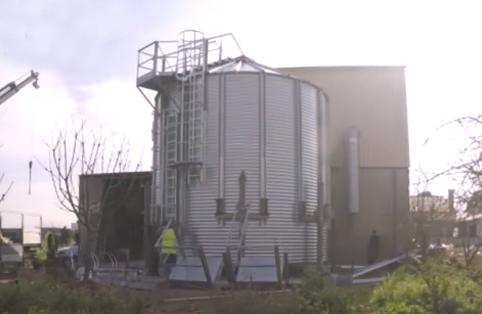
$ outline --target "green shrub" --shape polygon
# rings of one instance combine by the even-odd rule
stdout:
[[[376,287],[371,298],[371,303],[378,309],[378,313],[388,314],[395,313],[420,314],[423,313],[446,314],[465,314],[480,313],[482,308],[482,286],[473,280],[467,271],[447,264],[443,261],[434,259],[427,262],[418,269],[407,267],[403,267],[386,277],[381,284]]]
[[[115,314],[141,314],[143,310],[142,304],[135,300],[128,300],[121,298],[115,290],[106,288],[94,288],[83,286],[54,285],[50,284],[38,285],[20,284],[18,285],[0,285],[0,308],[4,313],[11,314]]]
[[[387,303],[382,310],[378,310],[375,314],[427,314],[427,312],[422,306],[418,305],[413,305],[415,304],[410,305],[405,302],[400,302],[398,303]]]
[[[292,295],[288,294],[278,295],[273,296],[272,298],[267,295],[261,295],[257,294],[253,291],[248,291],[236,294],[232,297],[226,299],[222,301],[215,311],[202,311],[203,314],[213,314],[217,313],[228,314],[295,314],[300,313],[298,305]]]
[[[306,273],[303,278],[301,285],[294,290],[294,293],[273,294],[271,297],[265,294],[259,295],[252,291],[237,294],[230,298],[223,300],[215,310],[198,312],[204,314],[309,314],[354,314],[352,298],[345,292],[341,289],[328,287],[322,277],[314,273]]]
[[[296,294],[299,305],[299,308],[302,313],[311,314],[329,314],[333,313],[340,314],[348,314],[354,312],[353,300],[349,294],[344,290],[340,288],[327,287],[325,280],[318,274],[313,273],[305,274],[300,287],[296,290]]]

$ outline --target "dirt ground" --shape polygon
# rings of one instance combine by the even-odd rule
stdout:
[[[173,313],[193,313],[202,310],[214,310],[234,296],[238,296],[248,291],[247,287],[238,287],[233,289],[183,288],[171,288],[166,286],[156,290],[142,290],[122,289],[120,293],[130,297],[134,297],[140,300],[155,313],[164,313],[168,314]],[[45,269],[37,270],[23,269],[20,274],[20,280],[24,282],[28,282],[33,284],[46,282]],[[274,286],[270,289],[252,288],[248,290],[259,292],[261,297],[273,299],[276,298],[284,298],[291,293],[289,290],[277,290]]]
[[[239,296],[248,290],[223,291],[215,290],[199,290],[172,288],[167,288],[160,291],[152,291],[148,292],[134,291],[131,295],[138,297],[152,310],[158,313],[193,313],[201,311],[206,311],[218,309],[232,298]],[[259,297],[270,299],[284,298],[292,293],[288,291],[264,292]]]

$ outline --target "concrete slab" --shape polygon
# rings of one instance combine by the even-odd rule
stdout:
[[[276,262],[274,257],[244,257],[240,260],[238,273],[236,279],[237,282],[244,283],[254,282],[259,283],[278,283],[278,280],[276,266]],[[283,261],[279,261],[281,262],[281,270],[283,266]]]
[[[207,279],[205,275],[201,260],[199,257],[187,257],[178,260],[176,264],[173,268],[169,276],[169,281],[186,282],[200,282],[207,283]],[[211,275],[211,279],[214,283],[218,279],[220,275],[223,262],[221,257],[206,257],[207,262],[210,275]]]

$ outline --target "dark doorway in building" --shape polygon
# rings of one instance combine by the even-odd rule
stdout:
[[[102,241],[99,244],[103,251],[112,253],[120,260],[124,259],[127,251],[129,260],[143,260],[143,243],[144,239],[143,235],[144,223],[145,194],[148,187],[147,179],[136,178],[134,173],[132,178],[109,179],[105,182],[103,214],[102,216],[99,241]]]

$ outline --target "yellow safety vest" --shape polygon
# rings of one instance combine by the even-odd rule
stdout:
[[[170,228],[165,231],[165,232],[162,238],[161,243],[161,253],[164,254],[177,254],[176,241],[176,236],[174,230],[175,229]]]

